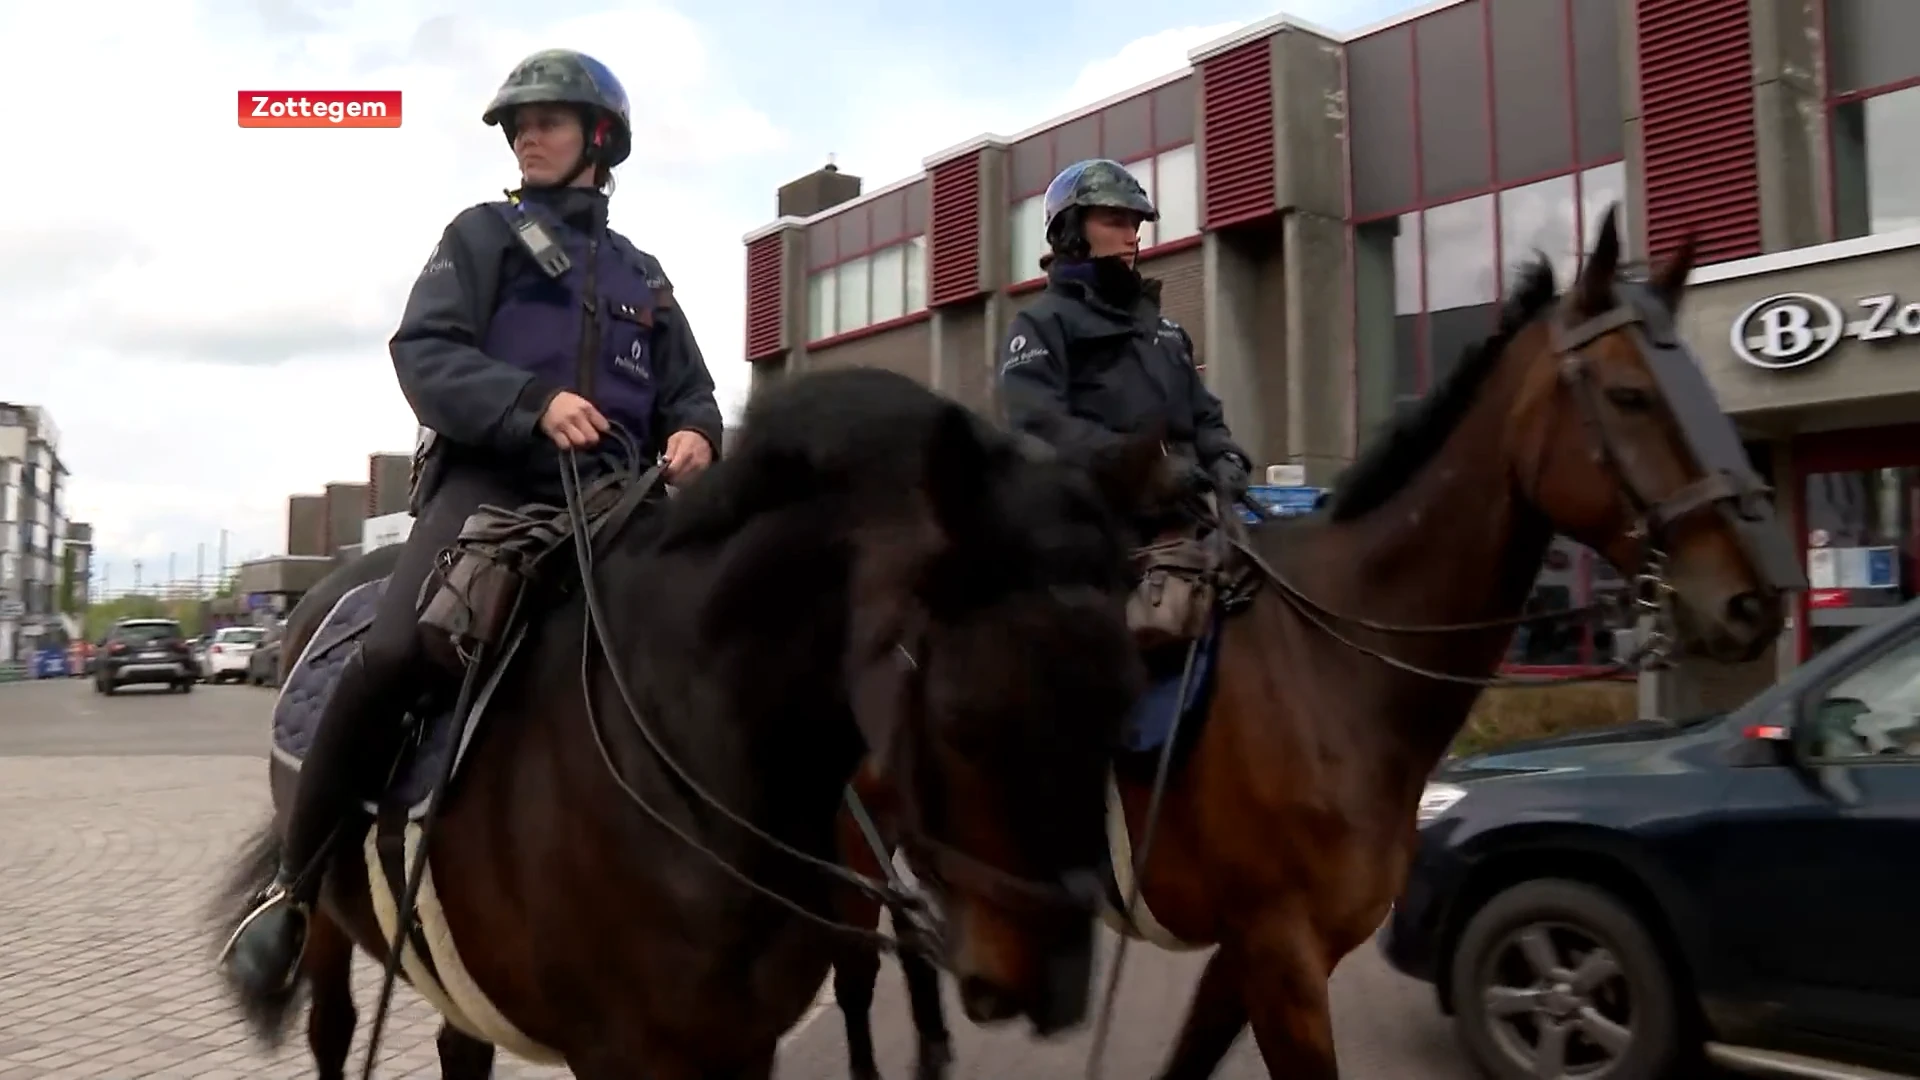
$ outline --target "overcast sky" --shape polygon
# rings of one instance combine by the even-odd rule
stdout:
[[[412,280],[452,215],[516,182],[509,149],[478,116],[511,64],[538,48],[569,46],[593,52],[622,78],[634,103],[637,146],[618,176],[611,224],[663,261],[703,346],[730,417],[745,398],[743,234],[773,217],[775,187],[836,155],[839,166],[877,186],[917,172],[925,155],[985,131],[1013,132],[1185,65],[1185,50],[1275,12],[1262,0],[1190,0],[1174,8],[1147,0],[969,0],[908,6],[871,0],[805,4],[720,0],[678,7],[599,0],[429,0],[159,0],[0,4],[0,39],[17,44],[0,79],[16,109],[6,154],[15,203],[0,221],[0,398],[48,407],[62,434],[72,518],[94,522],[98,559],[116,590],[130,583],[134,558],[152,583],[174,553],[181,576],[229,530],[232,560],[283,551],[286,495],[364,478],[368,452],[410,450],[416,423],[396,386],[386,348]],[[249,130],[235,126],[236,90],[402,90],[405,122],[398,130]],[[1289,12],[1338,31],[1365,25],[1411,5],[1399,0],[1300,0]]]

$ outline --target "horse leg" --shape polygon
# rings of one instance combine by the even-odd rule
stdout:
[[[443,1021],[436,1040],[442,1080],[491,1080],[495,1053],[494,1045],[472,1037]]]
[[[357,1017],[351,984],[351,971],[355,945],[341,927],[317,908],[312,913],[302,966],[310,985],[311,996],[308,1015],[307,1036],[319,1080],[344,1080]]]
[[[1248,1022],[1242,969],[1239,957],[1232,946],[1224,944],[1215,950],[1204,968],[1174,1050],[1156,1080],[1210,1080]]]
[[[953,1058],[949,1034],[944,1021],[943,1003],[937,971],[927,959],[918,953],[901,952],[898,956],[908,991],[912,1016],[918,1041],[915,1080],[945,1080]]]
[[[1331,1017],[1329,950],[1304,917],[1280,916],[1267,918],[1243,944],[1244,1002],[1255,1039],[1271,1075],[1296,1080],[1339,1080]]]
[[[880,1080],[875,1058],[871,1022],[871,1009],[880,963],[878,950],[865,942],[847,941],[834,963],[833,974],[836,1003],[843,1016],[847,1042],[850,1076],[855,1080]],[[842,918],[849,924],[867,929],[876,929],[879,922],[880,905],[866,896],[850,897],[840,904]]]

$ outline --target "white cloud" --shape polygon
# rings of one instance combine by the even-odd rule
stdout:
[[[34,186],[30,211],[0,218],[0,399],[46,405],[62,429],[72,517],[95,523],[98,554],[123,586],[137,557],[151,583],[173,553],[178,572],[188,573],[198,544],[212,548],[226,528],[233,560],[283,548],[286,495],[363,477],[368,452],[410,450],[415,423],[394,382],[385,348],[412,281],[448,219],[516,180],[503,135],[478,120],[501,76],[524,54],[555,45],[588,49],[622,75],[634,100],[639,151],[619,172],[612,224],[663,260],[696,327],[728,412],[745,398],[743,233],[766,221],[772,190],[740,193],[733,181],[788,145],[780,100],[747,101],[734,89],[726,55],[697,22],[656,0],[528,27],[504,22],[505,5],[476,4],[457,16],[422,7],[428,0],[148,0],[102,13],[81,5],[0,4],[0,40],[59,44],[16,51],[1,79],[28,108],[9,143],[11,177],[42,171],[58,179]],[[877,185],[917,172],[924,155],[987,130],[1007,134],[1184,66],[1187,49],[1236,28],[1230,23],[1161,30],[1085,66],[1055,100],[1038,100],[1009,85],[941,85],[910,65],[878,82],[891,92],[847,102],[840,130],[870,133],[839,149],[842,165]],[[405,123],[395,131],[239,129],[233,114],[239,90],[400,89]],[[871,66],[907,63],[887,48]]]
[[[0,40],[59,44],[16,52],[4,77],[16,101],[35,101],[30,136],[16,129],[9,150],[31,154],[51,176],[26,212],[0,218],[0,398],[46,405],[62,430],[73,518],[95,522],[101,559],[124,566],[141,557],[149,581],[171,551],[184,574],[195,546],[230,528],[234,558],[283,547],[286,494],[364,477],[368,452],[411,449],[415,423],[395,384],[385,350],[413,278],[451,216],[516,180],[502,133],[478,119],[503,74],[524,54],[555,45],[586,48],[623,76],[634,99],[639,153],[619,172],[611,222],[664,262],[695,325],[726,404],[745,396],[741,351],[743,254],[733,239],[754,223],[754,208],[728,205],[702,181],[707,172],[780,146],[784,136],[770,116],[731,92],[698,25],[676,11],[646,3],[526,29],[476,16],[430,16],[405,4],[236,5],[215,0],[152,0],[101,14],[80,5],[3,5]],[[400,89],[404,122],[398,130],[249,130],[236,126],[239,90]],[[10,175],[33,172],[10,154]]]

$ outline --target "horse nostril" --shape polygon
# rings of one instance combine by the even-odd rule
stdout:
[[[1750,627],[1761,625],[1765,620],[1767,612],[1767,603],[1760,593],[1751,591],[1738,594],[1728,600],[1726,606],[1726,616],[1729,622]]]
[[[1018,1007],[985,979],[970,975],[959,980],[959,988],[964,1014],[975,1024],[986,1024],[1010,1020],[1018,1016]]]

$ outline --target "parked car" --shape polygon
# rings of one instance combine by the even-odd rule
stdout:
[[[264,638],[253,650],[249,658],[245,677],[247,681],[257,686],[278,687],[281,647],[284,630],[280,625],[266,629]]]
[[[249,679],[251,657],[266,636],[266,629],[250,626],[237,626],[218,629],[207,639],[201,670],[206,681],[217,684],[228,681],[240,682]]]
[[[1856,631],[1738,710],[1677,723],[1648,721],[1515,745],[1457,760],[1436,773],[1421,799],[1417,855],[1379,943],[1395,968],[1433,984],[1467,1054],[1490,1076],[1645,1080],[1698,1076],[1702,1059],[1752,1072],[1807,1076],[1864,1076],[1863,1068],[1920,1076],[1920,936],[1909,932],[1920,893],[1920,829],[1920,599],[1883,623]]]
[[[95,690],[110,695],[126,685],[167,684],[179,692],[190,692],[197,679],[189,647],[179,622],[169,619],[126,619],[115,624],[104,640],[96,667]]]

